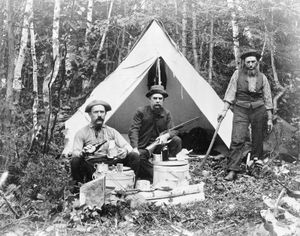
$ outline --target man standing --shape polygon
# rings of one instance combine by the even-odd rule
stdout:
[[[139,155],[131,150],[133,150],[129,143],[125,140],[119,132],[103,123],[107,112],[111,110],[111,106],[106,102],[99,100],[94,100],[86,106],[85,112],[89,114],[91,120],[90,124],[84,127],[76,133],[74,140],[71,164],[71,173],[74,180],[78,182],[90,181],[95,170],[94,164],[103,162],[109,164],[123,163],[123,164],[132,168],[136,176],[139,170]],[[98,145],[99,149],[95,153],[95,150]],[[87,155],[87,153],[92,153],[92,155]]]
[[[149,99],[150,105],[138,108],[133,118],[133,121],[128,134],[133,151],[140,154],[140,168],[139,177],[142,178],[148,179],[152,182],[153,174],[153,165],[148,160],[150,157],[150,152],[146,148],[156,140],[158,144],[152,153],[160,153],[164,145],[167,145],[169,152],[169,156],[175,157],[177,153],[181,150],[182,143],[175,130],[170,131],[169,129],[173,127],[173,123],[171,113],[163,107],[164,99],[169,96],[161,85],[153,85],[145,96]]]
[[[231,145],[229,156],[228,173],[224,180],[233,181],[236,177],[236,173],[240,171],[240,167],[243,157],[242,153],[248,134],[248,128],[251,123],[251,133],[252,147],[251,156],[253,160],[253,166],[258,165],[256,166],[262,165],[263,147],[264,130],[263,128],[267,117],[268,132],[271,132],[273,126],[272,119],[272,100],[270,86],[265,75],[259,71],[258,62],[261,56],[256,51],[250,51],[241,55],[241,68],[235,71],[231,79],[224,97],[224,109],[218,116],[218,121],[222,120],[225,116],[227,111],[232,104],[233,106],[233,125]]]

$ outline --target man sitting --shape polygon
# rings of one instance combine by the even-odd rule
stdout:
[[[86,106],[85,112],[89,114],[91,120],[90,124],[79,130],[76,134],[74,140],[71,164],[71,174],[73,178],[77,183],[79,182],[83,183],[92,180],[92,176],[95,170],[94,165],[96,163],[100,163],[113,164],[122,163],[126,166],[130,167],[134,172],[137,177],[140,164],[138,153],[132,152],[133,149],[118,131],[104,124],[104,120],[107,112],[111,110],[111,106],[104,101],[98,100],[94,100]]]
[[[171,114],[168,110],[163,107],[164,99],[169,96],[162,85],[153,85],[147,93],[146,96],[149,100],[150,105],[138,108],[134,116],[128,135],[134,152],[140,154],[140,169],[138,177],[152,181],[153,175],[153,165],[149,161],[150,153],[147,147],[155,141],[158,141],[152,153],[160,153],[163,147],[167,144],[169,151],[169,156],[174,158],[181,149],[182,145],[182,141],[177,135],[177,130],[168,130],[174,126]]]

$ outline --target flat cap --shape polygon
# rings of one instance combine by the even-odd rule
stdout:
[[[106,111],[107,112],[111,110],[111,106],[106,102],[101,100],[95,100],[91,101],[87,106],[86,105],[85,112],[89,113],[87,112],[90,112],[93,106],[100,105],[104,106]]]
[[[239,57],[243,60],[248,57],[251,56],[257,57],[256,58],[258,61],[261,57],[261,56],[257,51],[251,50],[246,52],[245,52]]]
[[[163,86],[161,85],[154,85],[152,86],[151,86],[150,90],[146,93],[146,97],[148,97],[148,98],[152,95],[157,93],[163,95],[164,98],[168,97],[168,95],[166,91],[165,91]]]

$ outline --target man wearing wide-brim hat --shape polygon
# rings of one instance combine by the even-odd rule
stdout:
[[[233,126],[231,143],[229,155],[228,173],[224,179],[230,181],[236,178],[237,173],[241,171],[240,165],[244,157],[246,141],[249,135],[248,131],[249,123],[251,126],[251,155],[252,165],[249,167],[250,173],[256,177],[260,177],[260,169],[263,163],[262,161],[263,153],[263,141],[266,123],[267,125],[268,132],[271,132],[273,126],[272,119],[272,111],[273,107],[270,86],[268,81],[265,75],[259,71],[259,66],[258,66],[261,55],[257,52],[253,50],[249,50],[241,55],[241,65],[239,69],[235,71],[231,78],[224,97],[224,109],[218,116],[218,120],[220,123],[225,116],[228,109],[232,107],[234,116],[233,119]]]
[[[177,130],[170,131],[168,130],[174,126],[172,117],[170,111],[164,108],[163,103],[168,94],[162,85],[153,85],[146,94],[150,104],[146,106],[138,108],[134,115],[132,123],[129,130],[129,137],[131,145],[136,153],[140,154],[140,169],[138,177],[152,181],[153,175],[153,167],[149,160],[151,153],[161,153],[162,148],[166,146],[168,147],[168,156],[173,157],[181,150],[181,139],[177,135]],[[156,140],[158,144],[152,151],[146,148]]]
[[[125,166],[129,166],[134,171],[135,175],[138,175],[139,167],[139,155],[131,150],[134,150],[130,145],[118,131],[111,127],[107,126],[104,122],[107,112],[111,110],[111,106],[107,102],[100,100],[93,100],[86,106],[85,110],[89,115],[91,120],[90,124],[84,127],[77,132],[74,139],[71,166],[71,173],[74,181],[83,183],[92,180],[92,176],[95,171],[94,165],[101,162],[110,165],[115,165],[122,162]]]

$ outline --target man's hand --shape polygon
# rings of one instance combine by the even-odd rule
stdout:
[[[271,119],[269,119],[267,123],[267,132],[270,133],[272,131],[273,127],[273,123]]]
[[[169,133],[165,133],[167,134],[160,135],[157,139],[159,143],[159,144],[163,144],[167,143],[167,142],[170,137]]]
[[[127,155],[128,151],[127,153],[127,149],[123,148],[120,148],[116,157],[116,158],[121,159],[125,159]]]
[[[220,122],[225,118],[227,111],[228,110],[222,110],[222,112],[218,114],[217,121]]]
[[[93,145],[90,144],[88,145],[83,148],[83,153],[90,154],[94,153],[96,149],[97,148]]]
[[[137,147],[135,149],[134,147],[132,151],[140,155],[140,153]]]

